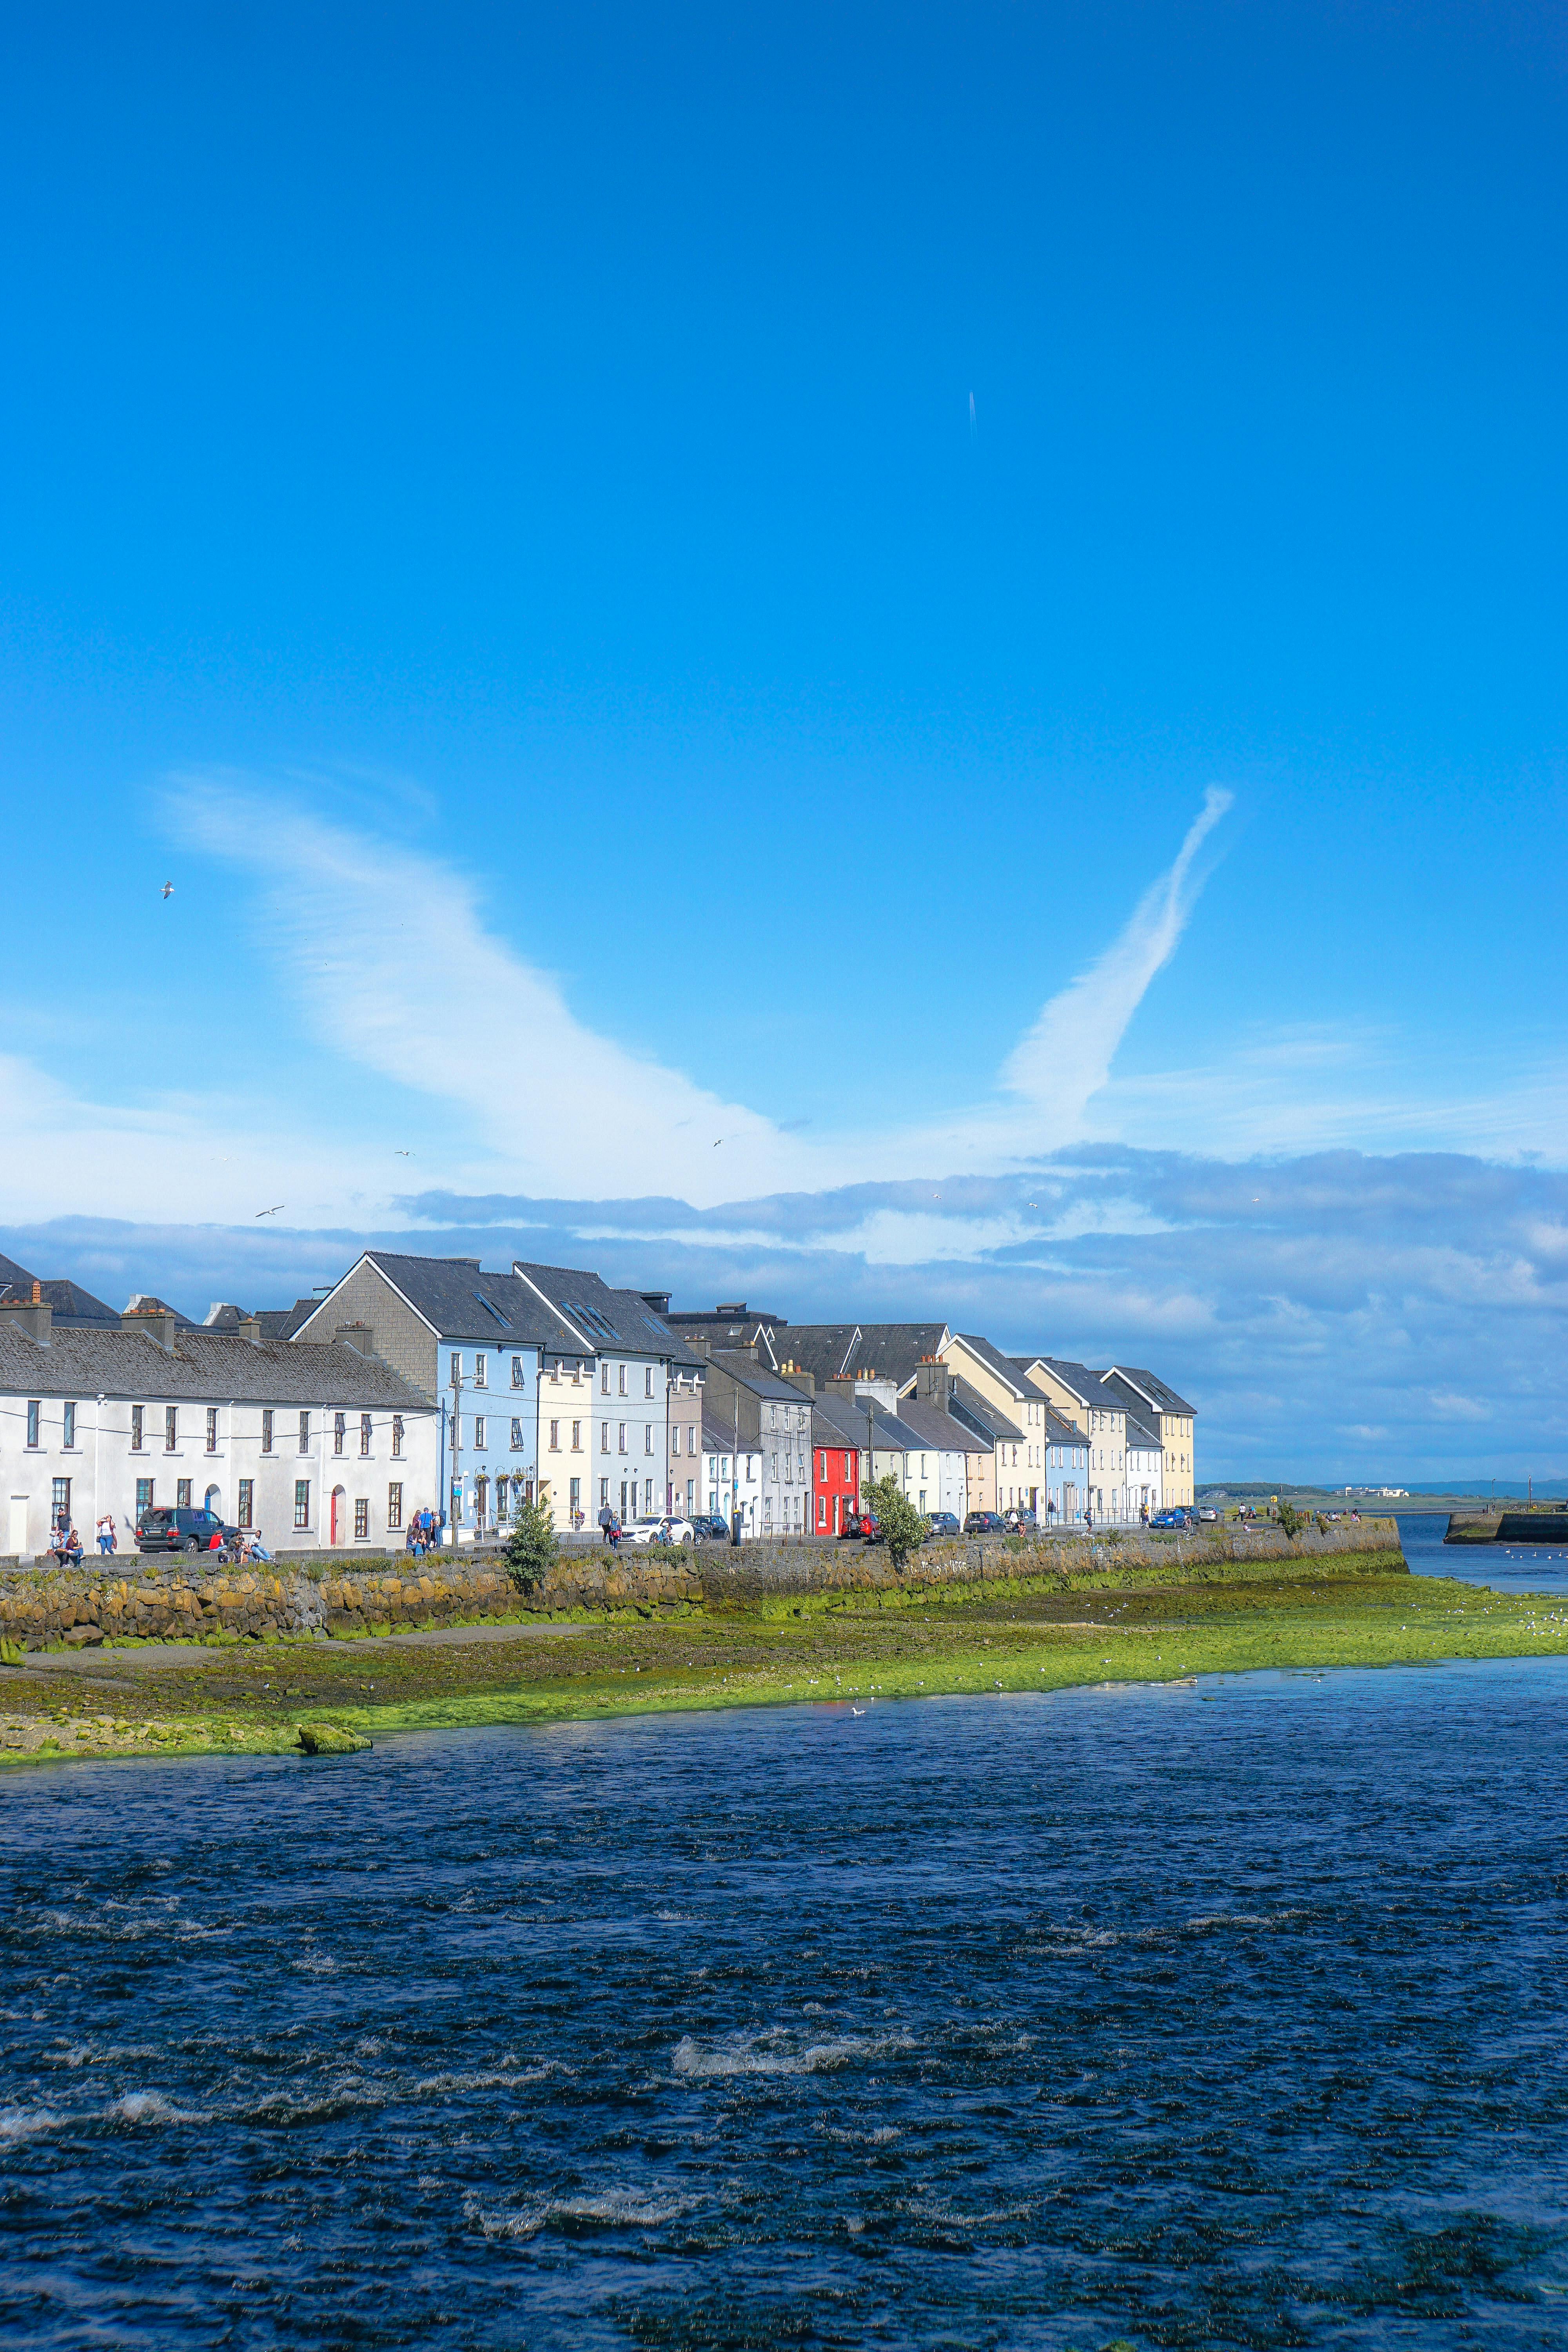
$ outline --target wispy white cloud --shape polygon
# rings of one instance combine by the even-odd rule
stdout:
[[[599,1194],[624,1171],[628,1184],[667,1190],[699,1207],[790,1187],[806,1190],[952,1168],[981,1171],[1015,1166],[1083,1132],[1085,1112],[1147,987],[1173,952],[1197,901],[1201,854],[1231,796],[1211,790],[1170,871],[1151,887],[1106,955],[1049,1002],[990,1090],[956,1116],[889,1132],[858,1128],[806,1135],[598,1034],[573,1013],[559,982],[488,931],[474,885],[439,859],[324,819],[291,799],[228,775],[184,776],[173,788],[182,837],[213,856],[242,866],[258,894],[269,950],[285,966],[305,1020],[333,1053],[457,1111],[468,1161],[489,1158],[500,1181]],[[509,1038],[510,1079],[499,1087],[490,1041]]]

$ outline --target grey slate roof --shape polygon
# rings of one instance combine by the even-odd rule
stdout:
[[[960,1333],[955,1336],[983,1361],[1023,1400],[1035,1401],[1040,1394],[1026,1379],[1018,1362],[1004,1353],[981,1335]]]
[[[873,1415],[868,1416],[870,1426],[867,1443],[868,1450],[901,1452],[907,1454],[910,1451],[931,1450],[932,1440],[923,1437],[900,1417],[896,1417],[878,1406]]]
[[[1045,1442],[1049,1444],[1068,1445],[1087,1449],[1089,1443],[1087,1435],[1074,1425],[1061,1418],[1051,1406],[1047,1404],[1045,1419]]]
[[[1129,1444],[1161,1451],[1163,1444],[1152,1410],[1137,1391],[1118,1374],[1109,1371],[1102,1377],[1101,1385],[1105,1393],[1126,1415],[1126,1439]]]
[[[290,1339],[321,1301],[313,1296],[310,1297],[297,1299],[291,1308],[257,1310],[257,1318],[264,1338]]]
[[[798,1404],[813,1402],[804,1391],[761,1364],[748,1352],[714,1349],[710,1356],[711,1362],[741,1387],[760,1398],[781,1400]]]
[[[1084,1403],[1103,1403],[1104,1400],[1100,1397],[1100,1376],[1085,1366],[1073,1360],[1041,1355],[1038,1360],[1048,1367],[1070,1391],[1080,1398]]]
[[[585,1352],[574,1333],[510,1272],[482,1272],[479,1260],[395,1253],[377,1249],[365,1251],[354,1265],[372,1264],[442,1339],[496,1344],[538,1345],[579,1360]],[[310,1315],[289,1336],[295,1339],[310,1320],[329,1336],[344,1317],[335,1297],[339,1285],[324,1298],[311,1301]]]
[[[820,1381],[868,1370],[889,1379],[899,1388],[913,1378],[921,1358],[939,1354],[950,1335],[945,1322],[786,1326],[773,1336],[773,1351],[775,1363],[791,1362],[815,1374]]]
[[[595,1272],[514,1260],[514,1273],[543,1297],[563,1326],[580,1333],[595,1356],[622,1352],[664,1359],[689,1371],[700,1371],[702,1362],[638,1292],[608,1286]]]
[[[723,1423],[721,1417],[705,1407],[702,1418],[702,1448],[704,1452],[732,1455],[738,1451],[746,1452],[748,1444],[744,1433],[737,1439],[732,1423]],[[756,1452],[758,1446],[752,1442],[750,1451]]]
[[[40,1347],[6,1321],[0,1324],[0,1394],[82,1398],[101,1394],[139,1401],[252,1402],[275,1404],[383,1406],[408,1413],[430,1412],[425,1399],[380,1359],[363,1357],[346,1345],[303,1346],[278,1339],[253,1342],[189,1328],[177,1330],[172,1355],[145,1331],[54,1327],[49,1345]]]
[[[990,1441],[1024,1442],[1026,1433],[962,1377],[954,1377],[952,1401],[955,1416],[965,1420]]]
[[[1111,1367],[1112,1372],[1133,1385],[1152,1407],[1163,1412],[1196,1418],[1196,1409],[1165,1383],[1146,1369],[1126,1366]]]
[[[47,1279],[40,1284],[42,1299],[51,1307],[53,1326],[88,1326],[118,1328],[120,1321],[120,1312],[69,1279]]]
[[[41,1300],[50,1306],[55,1325],[87,1325],[119,1328],[119,1311],[68,1278],[50,1278],[38,1283]],[[37,1276],[0,1252],[0,1299],[16,1299],[29,1303]]]
[[[992,1452],[993,1442],[952,1414],[925,1401],[910,1398],[900,1400],[900,1420],[914,1433],[923,1449],[981,1454]]]
[[[814,1398],[811,1424],[813,1445],[864,1451],[868,1447],[868,1421],[862,1407],[831,1391]]]

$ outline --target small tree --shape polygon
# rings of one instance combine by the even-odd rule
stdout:
[[[921,1546],[929,1530],[925,1520],[910,1502],[897,1480],[888,1475],[870,1484],[865,1499],[876,1519],[895,1571],[901,1573],[909,1555]]]
[[[526,1499],[515,1505],[513,1523],[506,1550],[506,1564],[510,1580],[521,1591],[530,1591],[542,1582],[557,1559],[557,1540],[552,1513],[545,1504]]]
[[[1281,1497],[1278,1508],[1279,1524],[1289,1538],[1292,1538],[1298,1534],[1304,1523],[1303,1515],[1297,1511],[1289,1501]]]

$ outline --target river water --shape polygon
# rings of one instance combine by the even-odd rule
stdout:
[[[1449,1520],[1446,1513],[1401,1513],[1397,1519],[1405,1560],[1414,1574],[1453,1578],[1502,1591],[1568,1592],[1568,1547],[1539,1544],[1448,1546],[1443,1541]]]
[[[1557,2346],[1568,2339],[1568,1663],[1534,1660],[1140,1688],[680,1717],[611,1725],[395,1737],[359,1759],[68,1764],[11,1775],[1,1788],[0,2328],[8,2346]]]

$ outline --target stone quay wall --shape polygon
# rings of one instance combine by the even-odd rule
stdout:
[[[513,1586],[498,1557],[439,1557],[349,1570],[334,1559],[204,1575],[177,1556],[127,1559],[121,1574],[0,1567],[0,1640],[22,1649],[135,1640],[310,1639],[417,1630],[451,1624],[635,1612],[647,1618],[700,1606],[779,1612],[809,1601],[831,1604],[861,1594],[892,1600],[993,1585],[1156,1575],[1223,1575],[1238,1568],[1324,1557],[1380,1563],[1399,1546],[1393,1521],[1287,1537],[1275,1527],[1248,1536],[1224,1530],[1173,1539],[1154,1536],[942,1541],[923,1547],[898,1575],[881,1547],[802,1541],[672,1551],[565,1545],[547,1580],[526,1593]]]

